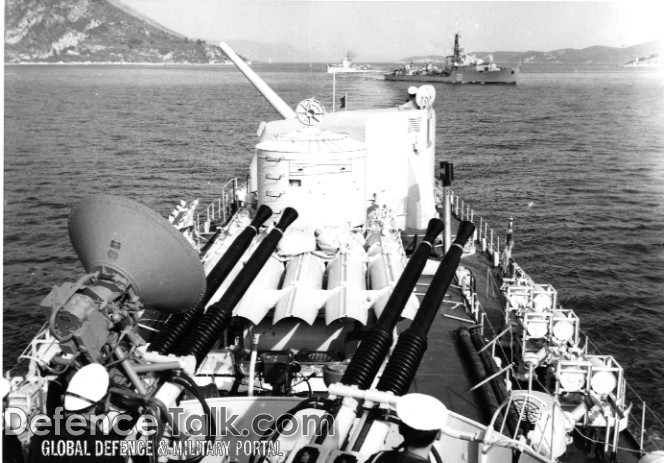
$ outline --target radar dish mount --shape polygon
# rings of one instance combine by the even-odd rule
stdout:
[[[325,110],[322,104],[314,98],[310,98],[300,102],[295,109],[296,116],[302,124],[308,127],[314,127],[318,125],[324,120]]]

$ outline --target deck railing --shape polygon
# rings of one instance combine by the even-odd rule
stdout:
[[[195,225],[195,231],[197,236],[209,234],[213,226],[221,226],[227,222],[238,207],[238,203],[243,201],[246,194],[246,183],[241,182],[238,178],[233,178],[221,187],[221,195],[206,207],[205,211],[196,215]]]
[[[631,402],[632,408],[628,418],[627,428],[639,447],[642,453],[664,448],[664,424],[652,408],[647,405],[646,401],[641,398],[631,386],[626,381],[627,397]],[[453,192],[451,192],[450,200],[452,205],[452,212],[456,219],[473,221],[477,226],[474,239],[492,262],[495,268],[502,264],[504,269],[513,263],[518,268],[511,256],[507,256],[510,262],[501,262],[500,250],[505,248],[506,244],[483,217],[477,215],[470,205]],[[473,292],[467,299],[468,308],[482,327],[484,333],[485,323],[488,319],[484,310],[480,303],[474,288]],[[583,333],[589,348],[597,354],[602,354],[595,344]],[[495,335],[499,334],[495,327],[489,326]],[[494,282],[493,278],[487,278],[487,294],[489,282]],[[496,287],[491,289],[499,289],[496,283]],[[494,349],[496,343],[492,343]]]
[[[664,423],[652,408],[649,407],[644,399],[626,381],[626,401],[632,405],[627,427],[633,437],[637,440],[642,451],[651,451],[664,448]],[[586,334],[582,332],[588,346],[588,351],[597,354],[601,355],[602,353],[595,343],[594,344]]]

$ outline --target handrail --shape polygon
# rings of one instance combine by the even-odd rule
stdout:
[[[639,402],[632,402],[632,411],[628,416],[627,429],[636,440],[640,447],[641,452],[651,451],[662,447],[664,442],[664,422],[660,419],[652,408],[647,405],[646,401],[641,398],[627,381],[625,381],[626,388],[629,390],[631,398]],[[506,244],[483,217],[479,215],[462,199],[451,190],[450,199],[453,206],[452,211],[456,219],[461,220],[479,221],[476,240],[480,245],[482,252],[487,253],[497,267],[500,261],[501,240],[505,249]],[[476,307],[475,311],[480,317],[483,334],[484,328],[484,320],[488,320],[486,313],[479,300],[475,298]],[[586,341],[596,353],[601,354],[601,352],[585,333],[581,331]],[[646,416],[651,420],[650,428],[655,428],[657,434],[646,432]],[[515,261],[510,258],[510,263],[520,271],[523,275],[527,275]],[[496,335],[495,327],[490,326],[491,331]]]
[[[200,236],[210,232],[209,228],[212,224],[223,225],[229,220],[233,212],[237,209],[239,200],[238,193],[243,191],[246,196],[247,184],[242,182],[237,177],[229,180],[222,186],[220,196],[209,204],[203,212],[197,214],[195,224],[194,223],[196,236]]]

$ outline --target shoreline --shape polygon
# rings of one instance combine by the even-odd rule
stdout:
[[[14,65],[18,66],[25,65],[119,65],[126,66],[124,65],[135,66],[233,66],[232,62],[226,63],[168,63],[160,62],[162,63],[150,62],[111,62],[107,61],[93,62],[88,61],[84,62],[29,62],[24,61],[20,62],[5,62],[4,65],[7,66]]]
[[[561,63],[544,63],[540,65],[521,65],[521,74],[560,73],[593,73],[630,72],[661,73],[664,69],[664,65],[643,65],[603,63],[585,64],[575,66]],[[143,62],[92,61],[78,62],[38,62],[22,61],[20,62],[4,62],[5,67],[84,67],[122,67],[167,68],[206,67],[224,69],[233,67],[233,63],[213,63]],[[289,62],[269,63],[260,61],[254,62],[249,61],[248,66],[269,66],[275,69],[285,66],[295,66],[307,64],[299,62]],[[378,75],[378,71],[373,73],[339,73],[340,76],[359,75]],[[315,66],[326,66],[322,62],[320,63],[309,63]],[[327,73],[323,67],[321,72]],[[384,65],[384,62],[376,65]]]

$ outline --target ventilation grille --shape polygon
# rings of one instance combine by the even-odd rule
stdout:
[[[528,396],[523,396],[514,398],[514,405],[517,411],[521,415],[523,412],[523,419],[531,423],[535,423],[541,418],[542,414],[542,408],[543,404],[538,400],[532,397]]]
[[[412,118],[408,119],[408,133],[419,133],[421,130],[421,118]]]

